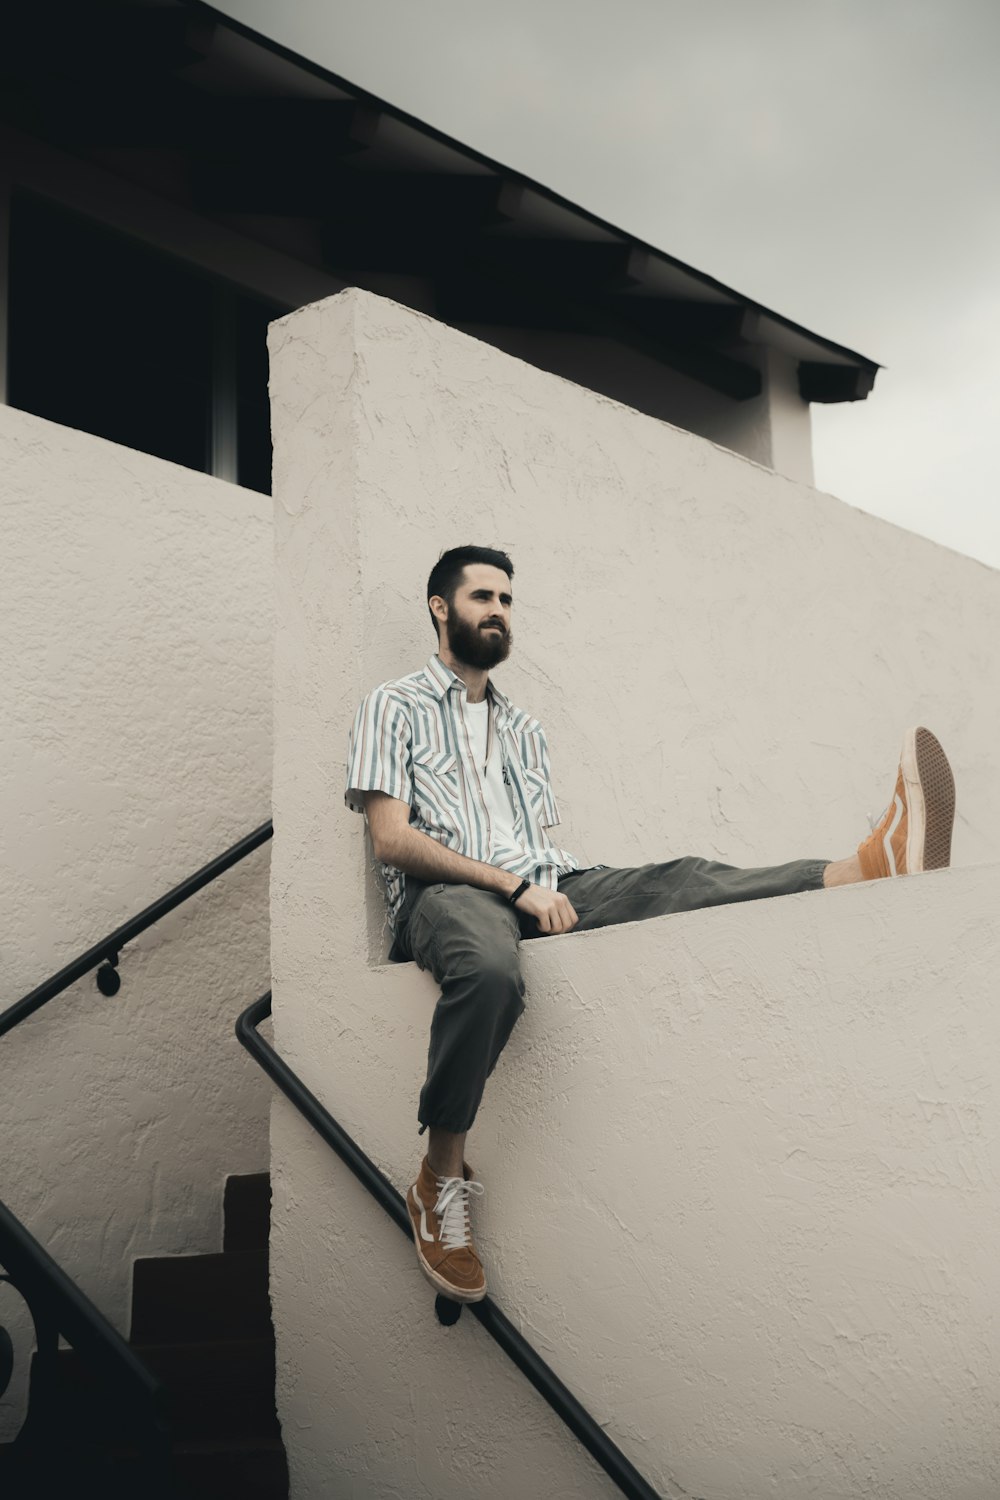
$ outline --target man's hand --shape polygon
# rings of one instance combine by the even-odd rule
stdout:
[[[536,918],[540,933],[555,934],[571,930],[577,923],[579,918],[568,898],[563,893],[534,885],[530,886],[514,904],[517,909]]]

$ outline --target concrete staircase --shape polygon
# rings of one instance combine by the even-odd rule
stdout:
[[[167,1389],[178,1497],[188,1500],[287,1500],[287,1465],[275,1408],[275,1348],[268,1289],[269,1176],[230,1176],[225,1184],[223,1252],[214,1254],[144,1258],[134,1264],[130,1345]],[[108,1400],[74,1350],[65,1348],[59,1355],[59,1384],[80,1434],[108,1432],[110,1450],[93,1456],[96,1475],[106,1494],[131,1493],[128,1476],[132,1466],[127,1425],[108,1421]],[[24,1493],[39,1494],[37,1483],[49,1476],[21,1472],[11,1479],[26,1486]],[[0,1477],[14,1457],[9,1444],[6,1456],[0,1449]]]

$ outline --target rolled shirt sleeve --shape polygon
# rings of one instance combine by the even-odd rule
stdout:
[[[377,687],[361,702],[348,738],[345,802],[347,808],[362,814],[365,810],[361,792],[380,791],[412,805],[413,785],[410,770],[411,731],[405,707],[383,687]]]

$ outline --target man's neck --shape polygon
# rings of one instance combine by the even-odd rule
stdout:
[[[458,661],[447,648],[439,648],[437,655],[451,671],[465,682],[467,689],[467,695],[469,703],[478,703],[484,701],[489,676],[488,669],[477,668]]]

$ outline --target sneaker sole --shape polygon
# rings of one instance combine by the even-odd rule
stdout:
[[[948,867],[955,807],[955,790],[953,774],[944,751],[935,736],[927,728],[919,727],[907,733],[901,757],[901,765],[907,790],[909,827],[907,843],[907,870],[912,873]]]
[[[424,1260],[418,1247],[417,1253],[420,1267],[426,1277],[437,1291],[454,1301],[464,1304],[475,1303],[485,1299],[487,1292],[486,1286],[476,1292],[457,1288],[433,1270]]]
[[[444,1277],[435,1271],[425,1260],[421,1250],[418,1227],[407,1202],[408,1214],[420,1269],[436,1290],[454,1301],[464,1303],[474,1303],[485,1299],[487,1292],[485,1282],[481,1289],[473,1290],[457,1288]]]

